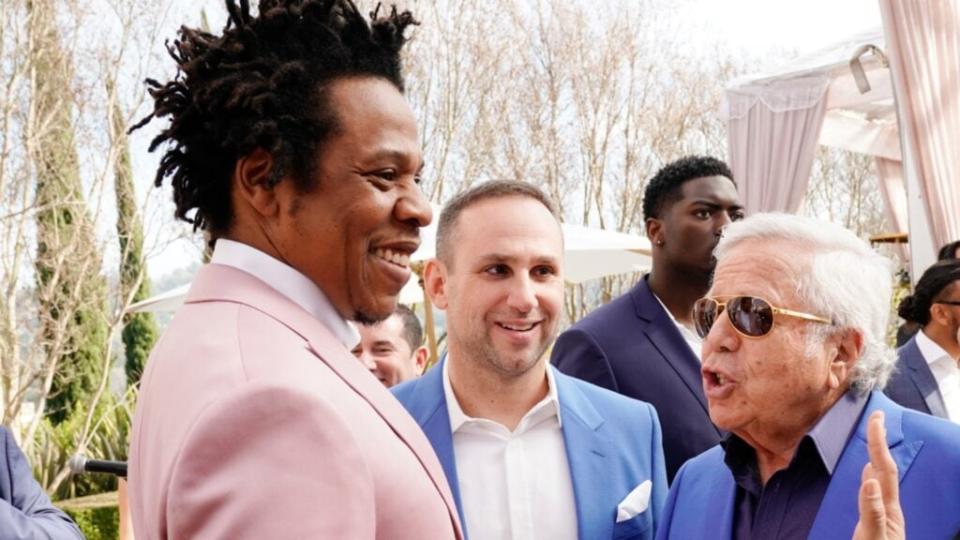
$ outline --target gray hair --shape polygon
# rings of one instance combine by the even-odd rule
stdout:
[[[714,253],[719,264],[735,246],[749,240],[775,241],[781,240],[797,243],[796,251],[805,266],[797,268],[793,277],[799,297],[820,315],[831,319],[835,325],[812,334],[811,339],[821,340],[826,332],[832,332],[839,328],[852,328],[862,333],[864,346],[862,354],[854,367],[851,379],[852,387],[861,394],[884,387],[895,365],[895,355],[885,341],[892,296],[892,262],[874,251],[868,244],[846,228],[832,223],[789,214],[769,213],[752,215],[727,227]]]

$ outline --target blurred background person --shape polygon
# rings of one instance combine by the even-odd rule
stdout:
[[[402,382],[418,377],[423,373],[429,353],[427,348],[423,343],[423,328],[416,314],[407,306],[399,305],[393,314],[385,320],[376,323],[356,324],[361,338],[360,343],[352,351],[374,375],[388,388],[392,387]]]
[[[912,409],[960,423],[960,344],[957,339],[960,328],[960,260],[942,260],[928,268],[917,283],[914,293],[904,298],[899,304],[898,315],[907,321],[915,323],[922,329],[898,350],[897,368],[884,392],[899,404]]]

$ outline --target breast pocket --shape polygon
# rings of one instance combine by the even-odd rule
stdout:
[[[648,509],[630,519],[614,524],[612,540],[632,540],[646,538],[652,538],[652,534],[648,534],[651,528],[651,511]]]

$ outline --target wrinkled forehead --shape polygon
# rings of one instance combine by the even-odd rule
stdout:
[[[716,266],[710,291],[710,296],[732,296],[743,295],[758,296],[775,303],[779,302],[796,306],[799,300],[800,279],[803,272],[809,272],[811,256],[794,242],[785,240],[768,240],[752,239],[740,242],[727,250]]]

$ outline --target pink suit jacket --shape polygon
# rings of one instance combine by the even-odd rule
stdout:
[[[257,278],[232,267],[210,263],[199,272],[187,298],[152,353],[144,374],[134,421],[129,462],[129,487],[135,532],[138,539],[250,538],[255,539],[461,539],[455,506],[439,461],[417,424],[379,382],[369,374],[333,335],[307,312]]]

